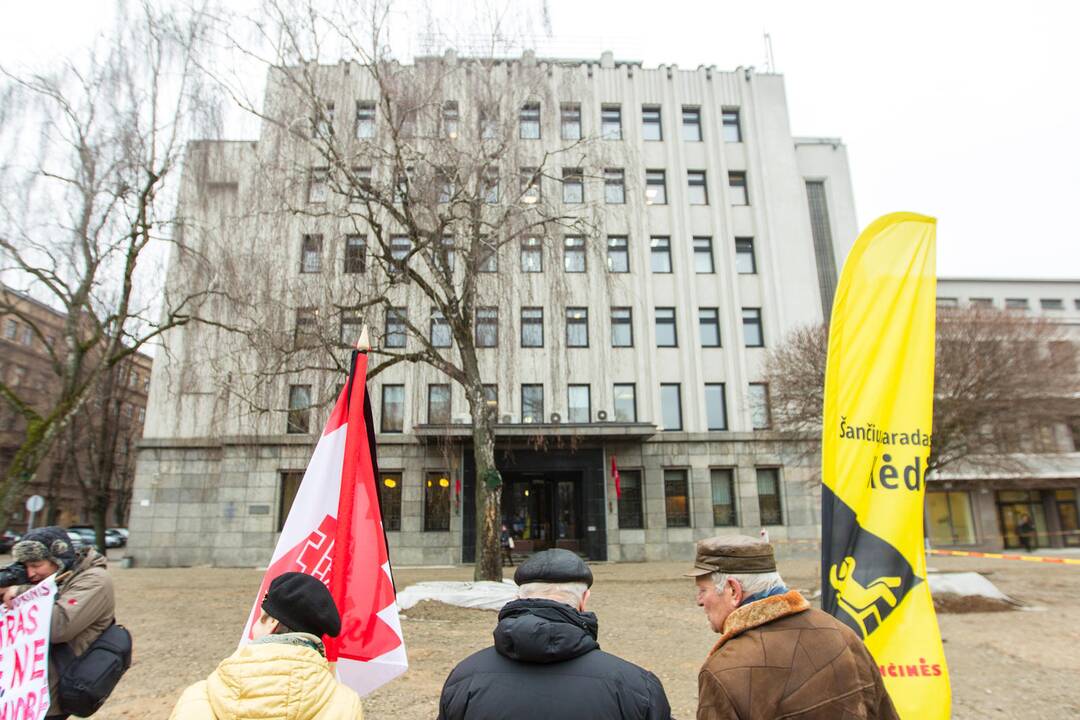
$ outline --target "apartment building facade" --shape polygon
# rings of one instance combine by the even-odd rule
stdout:
[[[1067,400],[1074,407],[1067,421],[1043,427],[1021,427],[993,439],[994,451],[1011,457],[1011,462],[1001,467],[947,467],[928,483],[926,499],[927,535],[935,545],[963,548],[1012,549],[1023,547],[1017,530],[1024,515],[1030,516],[1036,527],[1035,545],[1041,548],[1080,547],[1080,517],[1077,510],[1080,493],[1080,396]],[[1061,373],[1080,374],[1080,280],[939,278],[937,287],[938,305],[944,310],[959,308],[981,308],[1045,319],[1058,329],[1044,347],[1035,351],[1057,354]]]
[[[814,543],[819,533],[819,493],[814,472],[771,423],[762,359],[793,327],[822,321],[832,301],[840,266],[857,234],[846,149],[838,139],[795,137],[790,133],[783,77],[741,68],[733,72],[618,62],[608,53],[596,61],[544,60],[527,55],[505,62],[509,79],[525,65],[547,76],[545,92],[512,108],[526,152],[542,158],[585,136],[596,139],[543,180],[542,192],[569,206],[588,206],[596,219],[596,233],[501,248],[490,277],[503,288],[477,329],[486,391],[497,408],[496,458],[503,480],[503,517],[519,551],[565,546],[595,560],[627,561],[689,558],[695,540],[722,532],[768,533],[781,544]],[[193,323],[168,333],[169,352],[154,364],[146,431],[138,459],[129,551],[140,565],[258,565],[268,559],[342,375],[328,370],[299,370],[278,376],[258,412],[239,402],[239,372],[226,357],[255,366],[266,359],[236,348],[225,331]],[[473,559],[475,474],[464,391],[428,366],[399,363],[368,382],[377,428],[382,510],[393,562],[403,565],[469,562]],[[181,197],[188,241],[204,247],[227,236],[220,265],[266,260],[294,291],[330,287],[335,294],[369,281],[357,232],[311,216],[229,232],[229,221],[287,179],[267,172],[267,157],[283,147],[280,130],[265,124],[258,141],[244,143],[204,142],[191,147]],[[379,90],[361,67],[343,62],[316,70],[336,134],[375,143],[387,131],[378,112]],[[303,202],[329,202],[317,158],[297,157],[295,165],[311,174],[297,192]],[[407,287],[396,304],[435,336],[445,331],[422,299]],[[282,326],[320,321],[333,311],[330,304],[282,314]],[[398,343],[393,317],[366,317],[379,343]],[[190,269],[174,258],[167,282],[180,288],[189,280]],[[288,88],[271,82],[266,104],[287,103]],[[446,97],[455,117],[472,117],[465,98]],[[358,335],[359,320],[341,318],[342,340]],[[231,308],[221,305],[216,316],[228,325]]]

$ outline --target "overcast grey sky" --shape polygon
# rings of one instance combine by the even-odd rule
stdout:
[[[563,56],[595,57],[608,48],[619,58],[692,67],[703,64],[729,70],[741,65],[765,66],[763,31],[771,34],[776,70],[785,75],[793,134],[841,137],[848,147],[860,226],[889,211],[910,210],[938,216],[938,269],[942,276],[1039,277],[1080,278],[1080,230],[1075,219],[1080,203],[1080,45],[1075,36],[1080,24],[1080,2],[1036,0],[1025,3],[909,0],[905,3],[748,1],[549,0],[552,37],[543,43]],[[24,2],[0,0],[0,63],[46,60],[89,41],[101,28],[113,5],[103,0]],[[460,2],[428,0],[434,11],[452,22]]]

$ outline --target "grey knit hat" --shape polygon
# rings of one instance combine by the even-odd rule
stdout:
[[[23,563],[50,560],[64,570],[70,569],[75,559],[75,552],[71,545],[70,539],[65,529],[55,526],[34,529],[25,534],[19,542],[14,545],[12,552],[14,560]]]

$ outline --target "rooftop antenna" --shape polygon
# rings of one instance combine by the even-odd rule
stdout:
[[[767,73],[772,73],[776,72],[774,60],[771,36],[767,31],[763,31],[763,39],[765,51],[765,64]]]

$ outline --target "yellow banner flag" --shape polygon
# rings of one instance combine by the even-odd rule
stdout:
[[[950,690],[943,648],[926,577],[923,513],[926,471],[931,442],[935,345],[935,219],[911,213],[894,213],[876,220],[859,236],[843,268],[836,293],[830,326],[824,402],[822,454],[822,608],[859,633],[876,661],[899,714],[906,719],[932,720],[950,717]]]

